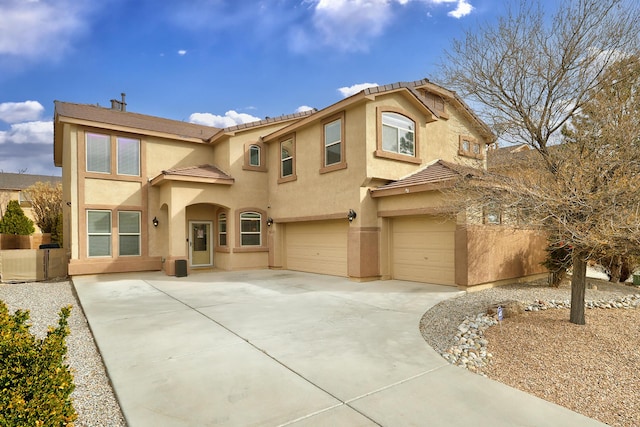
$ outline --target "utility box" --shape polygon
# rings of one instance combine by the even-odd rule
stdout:
[[[176,260],[175,263],[175,276],[178,277],[186,277],[187,275],[187,261],[185,260]]]

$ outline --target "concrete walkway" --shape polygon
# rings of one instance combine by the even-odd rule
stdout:
[[[261,271],[196,273],[184,278],[167,277],[162,272],[73,277],[75,288],[101,353],[129,426],[155,426],[558,426],[602,426],[598,422],[447,363],[423,339],[417,326],[424,311],[438,302],[458,294],[454,288],[398,281],[352,282],[342,278],[285,271]]]

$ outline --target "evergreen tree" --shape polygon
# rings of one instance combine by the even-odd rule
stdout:
[[[8,204],[5,212],[0,222],[0,234],[7,234],[28,235],[33,234],[35,230],[33,221],[28,218],[24,213],[17,200],[11,200]]]

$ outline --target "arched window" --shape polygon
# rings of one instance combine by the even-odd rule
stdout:
[[[250,166],[259,167],[260,165],[261,149],[258,145],[251,145],[249,149],[249,164]]]
[[[261,230],[262,214],[255,212],[244,212],[240,214],[240,242],[241,246],[262,246],[261,235]]]
[[[415,156],[415,122],[404,115],[392,112],[382,112],[382,149],[386,151],[411,156]]]

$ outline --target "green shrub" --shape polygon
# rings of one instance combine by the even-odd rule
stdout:
[[[69,332],[67,321],[71,310],[70,306],[62,308],[59,314],[59,322],[56,328],[50,327],[45,339],[38,339],[29,332],[29,312],[17,310],[12,316],[4,303],[0,300],[0,426],[72,426],[77,416],[71,400],[70,395],[74,388],[72,372],[64,362],[67,349],[64,341]]]
[[[5,212],[0,222],[0,233],[6,234],[23,235],[31,235],[35,230],[33,221],[28,218],[24,213],[17,200],[11,200],[8,204]]]

